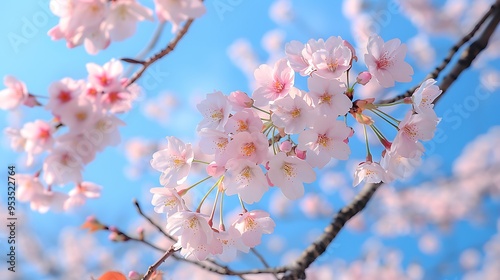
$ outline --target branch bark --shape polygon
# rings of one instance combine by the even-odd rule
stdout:
[[[174,50],[177,45],[187,32],[194,21],[194,19],[189,19],[184,25],[181,29],[165,48],[158,53],[151,57],[146,60],[143,65],[132,77],[128,82],[127,85],[128,86],[137,81],[141,77],[148,67]]]
[[[442,62],[442,63],[435,68],[434,71],[427,75],[423,81],[430,79],[437,79],[441,73],[449,64],[460,48],[472,39],[476,33],[493,13],[498,15],[498,11],[500,8],[500,1],[497,0],[490,8],[481,18],[476,24],[471,31],[467,34],[458,42],[451,48],[447,56]],[[386,99],[379,102],[382,104],[392,103],[394,102],[411,96],[414,92],[420,85],[416,85],[408,90],[404,93],[392,98]],[[487,40],[489,40],[490,34]]]

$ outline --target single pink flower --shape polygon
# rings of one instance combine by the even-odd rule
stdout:
[[[316,178],[316,174],[310,165],[305,161],[293,156],[287,156],[284,152],[280,152],[270,159],[269,166],[268,176],[272,183],[279,188],[288,199],[298,199],[304,195],[304,187],[303,183],[312,183]]]
[[[276,99],[281,98],[287,95],[294,84],[294,72],[286,59],[281,59],[275,63],[273,68],[264,64],[255,70],[254,74],[257,85],[257,89],[253,92],[252,97],[255,101],[255,106],[265,106]]]
[[[371,74],[379,83],[381,85],[386,88],[394,86],[395,82],[411,82],[411,76],[414,73],[412,68],[408,63],[404,61],[407,49],[406,45],[401,43],[399,39],[394,39],[384,42],[380,36],[371,36],[368,42],[367,49],[368,53],[365,56],[365,62]]]
[[[225,194],[230,195],[238,194],[245,203],[251,204],[260,201],[263,195],[269,188],[263,172],[260,166],[249,160],[245,159],[230,159],[225,166],[227,170],[224,179]]]
[[[12,76],[4,76],[4,84],[7,88],[0,91],[0,110],[11,110],[15,109],[21,105],[25,102],[29,95],[25,84]]]
[[[170,136],[172,137],[167,137],[168,143],[167,148],[154,153],[150,162],[152,167],[162,173],[160,177],[160,183],[164,186],[170,188],[174,188],[181,184],[186,180],[190,170],[194,155],[191,144],[186,144],[176,137]]]
[[[271,219],[269,213],[261,210],[252,210],[252,211],[241,214],[239,218],[233,223],[234,228],[235,228],[239,231],[241,235],[241,239],[244,245],[252,248],[256,246],[261,243],[262,234],[271,234],[274,230],[275,226],[275,222]]]

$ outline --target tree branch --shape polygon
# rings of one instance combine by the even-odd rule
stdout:
[[[437,79],[442,71],[448,66],[452,59],[461,47],[472,39],[476,33],[491,15],[492,15],[495,11],[497,15],[500,8],[500,1],[497,0],[490,8],[481,18],[476,24],[471,31],[467,34],[458,42],[451,48],[447,56],[442,62],[442,63],[435,68],[434,71],[427,75],[423,81],[430,79]],[[394,102],[411,96],[416,89],[421,85],[419,84],[409,89],[404,93],[392,98],[386,99],[379,102],[381,104],[393,103]]]
[[[128,86],[137,81],[142,75],[148,67],[154,63],[174,50],[179,41],[182,39],[189,29],[191,25],[194,21],[194,19],[189,19],[182,28],[170,42],[165,48],[158,53],[151,57],[146,60],[140,70],[137,71],[128,82],[127,85]]]
[[[139,214],[144,218],[152,225],[156,227],[162,234],[171,240],[171,241],[176,242],[177,240],[164,231],[162,227],[157,224],[143,212],[141,207],[137,200],[135,199],[134,198],[133,202]]]
[[[375,184],[366,184],[362,191],[358,194],[350,204],[342,208],[334,217],[329,225],[324,230],[324,232],[317,240],[304,250],[302,254],[292,265],[288,266],[288,270],[282,279],[292,280],[293,279],[305,279],[305,269],[309,267],[315,260],[325,252],[329,245],[342,229],[348,220],[349,220],[362,210],[363,210],[375,192],[382,183]]]
[[[147,272],[142,279],[143,280],[149,280],[153,274],[157,269],[168,257],[172,255],[177,251],[180,249],[175,249],[174,245],[172,245],[169,250],[167,250],[161,258],[152,265],[149,267]]]

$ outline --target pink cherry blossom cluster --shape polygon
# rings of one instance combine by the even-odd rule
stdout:
[[[118,0],[114,1],[102,0],[50,0],[50,6],[51,10],[56,16],[60,17],[59,24],[52,28],[47,34],[54,40],[65,39],[69,48],[72,48],[83,44],[87,52],[91,54],[95,54],[108,47],[111,41],[121,41],[129,37],[135,33],[137,21],[153,20],[152,11],[133,0]]]
[[[360,73],[354,83],[350,85],[348,76],[357,57],[351,44],[339,37],[332,37],[326,40],[310,40],[306,45],[294,40],[286,46],[287,58],[280,59],[273,65],[262,65],[254,71],[256,86],[251,98],[244,92],[235,91],[226,96],[220,90],[209,94],[196,106],[203,117],[197,128],[200,139],[199,149],[202,153],[195,155],[192,145],[172,136],[167,138],[168,146],[152,155],[151,166],[161,172],[160,181],[163,188],[152,188],[154,211],[167,214],[167,231],[178,238],[178,243],[185,257],[192,256],[200,260],[212,255],[235,256],[235,250],[245,251],[259,244],[262,233],[272,233],[275,224],[266,212],[258,210],[248,211],[244,205],[260,201],[268,189],[273,186],[279,188],[286,198],[294,200],[304,196],[304,183],[312,183],[316,178],[315,168],[324,168],[331,159],[347,160],[350,155],[349,139],[355,131],[347,125],[346,117],[349,113],[362,125],[371,127],[385,148],[381,162],[373,162],[365,129],[367,148],[367,160],[358,166],[355,173],[354,186],[363,180],[370,182],[388,182],[408,175],[408,166],[416,163],[424,151],[420,141],[430,140],[439,121],[433,110],[432,102],[441,92],[433,80],[427,80],[417,89],[413,97],[389,104],[375,104],[373,98],[353,101],[356,84],[365,85],[375,80],[384,87],[392,87],[394,83],[410,81],[414,70],[403,60],[407,49],[397,38],[384,43],[378,35],[369,39],[365,60],[368,71]],[[237,195],[242,205],[242,214],[227,231],[221,217],[218,228],[214,227],[213,219],[220,195]],[[190,210],[183,198],[188,191],[211,178],[216,180],[194,212]],[[368,110],[394,126],[397,132],[391,143],[374,124],[374,120],[368,114]],[[412,105],[404,120],[399,121],[378,108],[406,103]],[[183,187],[191,171],[193,164],[205,164],[207,177],[187,188]],[[210,214],[201,213],[201,207],[207,196],[216,189],[216,199]],[[296,72],[307,77],[308,91],[300,90],[294,86]],[[223,201],[221,197],[219,210],[222,214]]]
[[[93,183],[83,181],[82,174],[83,168],[94,159],[97,153],[109,146],[117,145],[120,141],[118,127],[126,124],[115,115],[130,110],[132,102],[140,93],[139,87],[134,84],[127,87],[128,79],[122,78],[123,66],[119,61],[113,60],[102,66],[91,63],[87,64],[88,80],[74,80],[70,78],[65,78],[50,85],[48,101],[44,106],[53,116],[52,121],[38,120],[26,123],[19,129],[9,127],[5,129],[5,133],[10,137],[11,147],[14,151],[27,153],[27,165],[32,166],[38,156],[44,155],[42,167],[35,175],[18,175],[18,189],[18,201],[30,202],[32,209],[45,212],[50,208],[65,210],[84,204],[86,198],[99,198],[101,187]],[[24,84],[12,78],[6,78],[6,84],[9,88],[0,92],[0,98],[9,100],[9,109],[13,109],[30,98],[34,98],[35,105],[43,105],[32,95],[28,94]],[[70,183],[77,185],[68,194],[54,190],[52,186],[63,186]],[[56,136],[57,131],[61,133]]]
[[[91,54],[95,54],[102,50],[107,48],[112,41],[122,41],[131,36],[135,33],[137,22],[146,20],[153,21],[153,11],[134,0],[50,0],[50,6],[51,10],[56,16],[60,17],[59,23],[47,33],[54,40],[65,39],[69,48],[72,48],[83,44],[87,52]],[[156,12],[160,21],[171,21],[175,32],[180,23],[190,18],[199,17],[205,13],[205,8],[200,0],[185,0],[181,1],[159,0],[155,0]]]

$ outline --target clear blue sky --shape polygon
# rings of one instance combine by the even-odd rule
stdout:
[[[123,116],[128,125],[121,129],[123,139],[139,136],[145,138],[158,141],[171,134],[190,141],[195,137],[195,125],[201,118],[190,112],[193,97],[220,90],[226,93],[237,89],[249,91],[248,82],[245,76],[229,59],[226,49],[237,39],[244,38],[250,41],[261,61],[268,59],[260,43],[262,36],[271,29],[279,28],[286,33],[285,41],[296,40],[304,42],[313,37],[295,24],[278,25],[268,17],[269,3],[265,1],[241,1],[221,16],[217,14],[212,1],[207,1],[207,14],[195,22],[176,50],[152,68],[166,75],[148,89],[132,111]],[[113,58],[132,57],[141,51],[150,39],[158,23],[140,23],[136,34],[126,41],[114,43],[106,50],[95,56],[87,54],[83,48],[68,49],[62,41],[51,41],[46,32],[57,23],[57,18],[48,11],[48,1],[10,1],[1,3],[0,46],[0,77],[12,75],[25,82],[30,92],[39,95],[47,95],[47,88],[51,83],[64,77],[79,79],[86,78],[85,63],[92,62],[102,64]],[[159,173],[149,173],[140,181],[130,181],[122,174],[127,165],[122,145],[116,148],[109,148],[87,167],[83,177],[105,187],[100,200],[92,201],[78,211],[67,214],[41,214],[30,212],[28,205],[21,205],[20,210],[26,214],[30,227],[48,248],[57,246],[57,237],[64,227],[81,225],[87,215],[94,214],[104,221],[125,227],[138,218],[130,200],[135,197],[139,198],[145,209],[151,213],[149,189],[157,183]],[[484,101],[480,101],[470,116],[460,115],[456,108],[464,105],[464,98],[476,90],[479,83],[479,72],[467,71],[450,89],[436,109],[439,116],[447,115],[455,118],[451,120],[444,119],[440,125],[446,139],[437,145],[427,156],[441,158],[440,175],[450,175],[452,161],[461,153],[463,146],[477,135],[484,133],[493,125],[499,125],[499,118],[493,116],[500,98],[497,91]],[[321,37],[340,36],[346,39],[351,39],[349,24],[342,15],[339,1],[295,2],[294,7],[303,23]],[[175,122],[165,127],[143,116],[140,106],[165,90],[178,94],[181,109],[171,116]],[[329,219],[319,219],[308,221],[301,217],[276,228],[276,234],[286,236],[291,247],[301,248],[305,246],[307,232],[303,228],[321,229]],[[339,245],[325,259],[336,257],[352,260],[359,256],[361,245],[372,233],[355,234],[344,231],[335,242]],[[392,19],[380,35],[386,40],[397,37],[404,42],[415,35],[416,30],[398,14],[394,14]],[[405,254],[418,256],[427,265],[432,266],[432,260],[420,256],[411,240],[398,238],[387,241],[388,245],[401,249]],[[476,229],[468,225],[459,225],[457,229],[470,230],[456,235],[458,240],[471,233],[485,240],[492,234],[493,229]],[[17,161],[19,155],[9,150],[6,141],[2,141],[0,168]],[[444,39],[434,39],[438,61],[444,57],[454,40]],[[24,109],[23,120],[28,121],[38,118],[49,119],[49,115],[39,109]],[[397,89],[402,91],[416,84],[425,76],[425,72],[417,71],[412,82],[408,84],[398,85]],[[172,35],[168,25],[156,49],[163,47]],[[279,264],[280,256],[269,253],[262,245],[259,250],[272,257],[269,261],[274,265]],[[8,113],[0,111],[0,129],[8,126]],[[105,234],[99,236],[102,245],[116,251],[117,244],[108,245]],[[329,198],[338,210],[340,200],[336,194]],[[490,68],[500,70],[498,59],[489,63]],[[140,1],[151,7],[153,1]],[[421,175],[414,181],[424,180]],[[146,268],[149,263],[144,263],[142,269]],[[146,260],[153,261],[156,255]],[[354,144],[353,150],[361,146]],[[268,205],[266,199],[261,205]],[[5,245],[2,240],[2,252]]]

